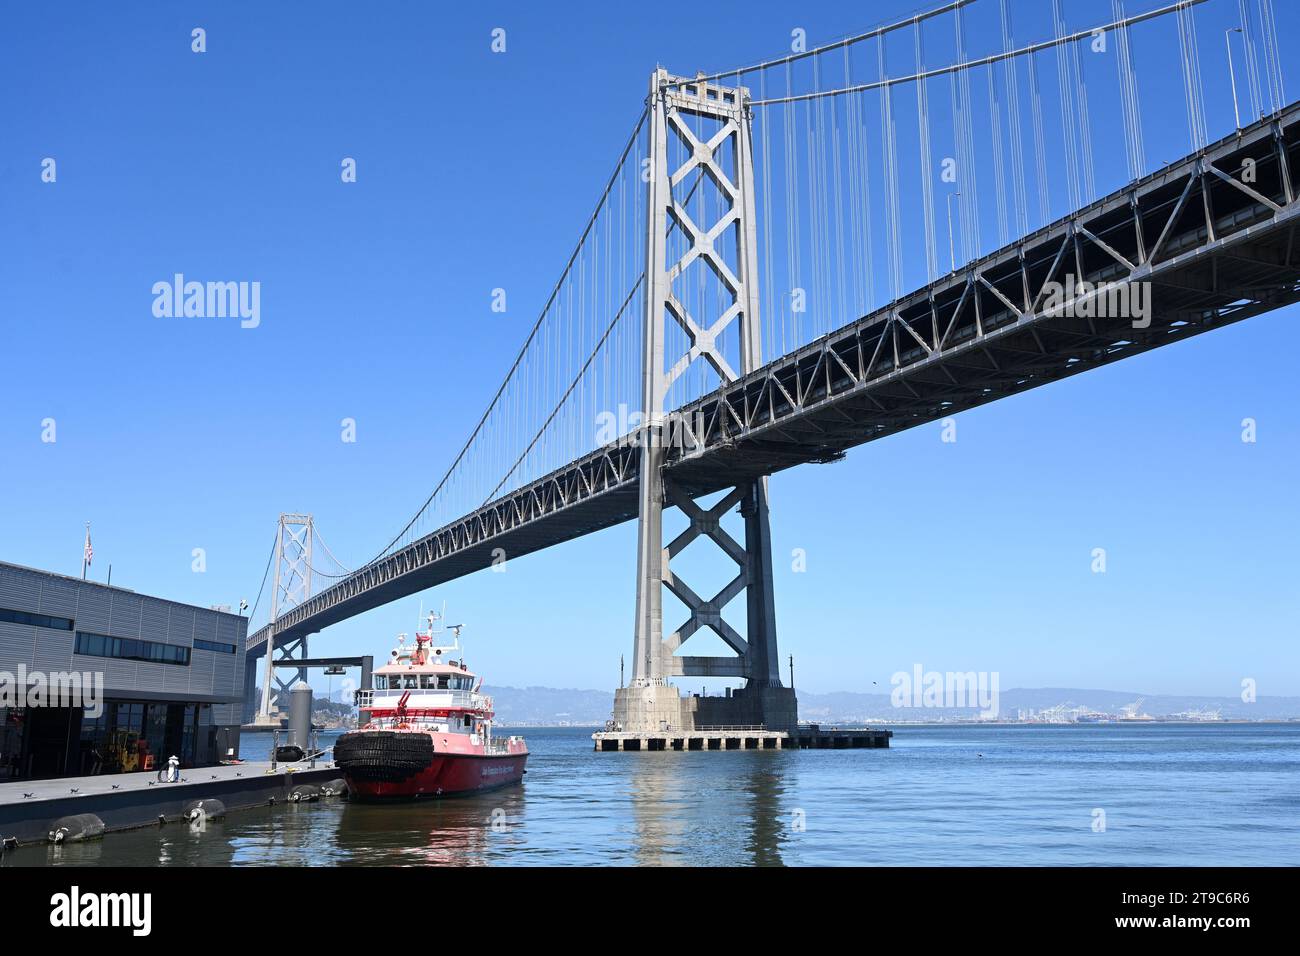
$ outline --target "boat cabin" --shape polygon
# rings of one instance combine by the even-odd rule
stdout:
[[[371,724],[404,724],[414,720],[430,730],[455,733],[489,732],[493,709],[492,699],[478,692],[482,680],[467,668],[459,647],[459,627],[455,627],[456,638],[452,644],[435,646],[432,619],[428,631],[416,633],[414,644],[408,644],[406,635],[402,634],[390,662],[376,669],[373,676],[374,689],[357,691],[356,702],[360,710],[368,712]]]

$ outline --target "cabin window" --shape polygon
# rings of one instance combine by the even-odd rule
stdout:
[[[387,690],[387,677],[382,675],[381,675],[374,678],[375,685],[375,689],[382,690]]]
[[[431,689],[435,686],[434,681],[434,677],[431,675],[421,675],[420,680],[420,689]]]
[[[446,674],[438,676],[438,689],[448,689],[448,678]]]

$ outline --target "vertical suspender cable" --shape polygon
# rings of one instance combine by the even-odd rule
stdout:
[[[1069,205],[1071,212],[1082,206],[1082,193],[1080,185],[1079,157],[1073,135],[1077,129],[1074,102],[1074,91],[1070,79],[1069,52],[1065,44],[1058,44],[1055,48],[1057,67],[1058,90],[1060,98],[1062,139],[1067,178]],[[1054,35],[1058,41],[1067,34],[1061,7],[1060,0],[1052,0]]]
[[[1127,26],[1118,28],[1116,40],[1117,54],[1116,58],[1125,130],[1129,178],[1134,181],[1142,176],[1145,163],[1137,83],[1132,61],[1129,32]],[[1123,20],[1125,16],[1123,0],[1112,0],[1112,12],[1115,20]]]
[[[938,267],[934,215],[933,178],[927,82],[922,78],[916,82],[917,109],[920,133],[920,173],[922,188],[923,212],[926,251],[927,281],[932,282],[938,277]],[[924,50],[922,24],[918,21],[914,26],[916,73],[924,72]]]
[[[1205,129],[1200,87],[1199,63],[1191,7],[1181,6],[1176,13],[1179,35],[1181,60],[1191,151],[1199,151],[1205,144]]]
[[[783,316],[788,315],[788,321],[783,322],[783,351],[788,352],[798,340],[796,315],[794,308],[796,290],[802,289],[802,265],[800,219],[798,197],[799,181],[795,105],[785,103],[783,110],[785,137],[786,204],[788,237],[787,244],[787,268],[789,279],[789,288],[783,298],[783,304],[789,303],[783,310]],[[786,69],[787,97],[792,93],[791,67],[787,62]]]
[[[850,234],[850,260],[846,267],[852,276],[853,290],[853,311],[856,317],[865,313],[865,298],[863,294],[863,273],[859,266],[861,259],[861,181],[860,174],[861,146],[859,139],[858,98],[849,94],[845,98],[845,131],[848,153],[847,172]],[[844,64],[845,86],[852,85],[850,49],[847,45],[844,49]]]
[[[841,106],[838,96],[831,103],[834,190],[833,209],[835,224],[835,271],[838,278],[838,297],[839,311],[832,321],[828,315],[827,332],[849,320],[845,280],[846,267],[844,245],[844,208],[842,179],[844,171],[844,166],[841,160],[841,140],[844,132],[838,118]]]
[[[890,266],[890,300],[896,302],[901,294],[901,268],[900,259],[897,190],[896,143],[894,132],[894,123],[892,111],[892,86],[886,84],[881,90],[882,141],[884,145],[884,174],[887,197],[887,216],[890,238],[889,260]],[[886,43],[884,35],[879,38],[878,55],[878,66],[882,80],[886,74]]]
[[[813,285],[812,304],[813,314],[809,332],[814,333],[820,325],[820,317],[826,310],[825,286],[826,282],[822,245],[825,229],[822,218],[823,165],[820,158],[822,103],[821,97],[808,101],[806,114],[808,174],[809,242]],[[820,91],[819,57],[812,57],[812,66],[815,93]]]
[[[1249,0],[1238,0],[1238,8],[1248,90],[1251,98],[1251,118],[1256,119],[1263,115],[1263,105],[1253,24],[1249,8]]]
[[[814,100],[808,100],[805,104],[804,126],[805,140],[804,144],[807,193],[807,200],[798,207],[806,208],[808,213],[808,237],[809,269],[805,305],[814,310],[820,308],[818,297],[821,282],[817,214],[816,190],[818,169],[815,159],[815,138],[813,128],[813,114]],[[796,346],[804,343],[803,318],[795,312]]]
[[[974,134],[969,77],[969,70],[966,66],[967,60],[963,12],[959,7],[954,14],[957,56],[960,68],[954,73],[960,105],[962,135],[960,143],[962,153],[961,168],[962,183],[961,202],[966,261],[972,261],[978,254],[981,246],[978,192],[978,179],[974,147]]]
[[[1031,86],[1031,110],[1034,139],[1036,175],[1038,188],[1041,223],[1045,224],[1051,220],[1050,187],[1046,158],[1041,91],[1038,75],[1036,54],[1030,53],[1028,57],[1028,69]]]
[[[1016,62],[1009,58],[1004,61],[1005,88],[1009,111],[1009,133],[1011,145],[1011,163],[1013,172],[1014,198],[1017,220],[1017,235],[1024,236],[1029,233],[1028,206],[1026,192],[1022,134],[1020,119],[1020,100]],[[1001,15],[1003,48],[1006,53],[1013,49],[1013,44],[1009,5],[1009,0],[1001,0]]]
[[[986,71],[993,152],[995,176],[995,186],[999,247],[1005,246],[1009,241],[1007,207],[1005,183],[1006,179],[1003,146],[1003,137],[1001,125],[1001,107],[996,91],[994,67],[990,65]]]
[[[1281,60],[1278,46],[1277,25],[1272,0],[1259,0],[1261,28],[1267,63],[1271,109],[1275,114],[1286,104]]]
[[[767,300],[764,306],[766,328],[764,347],[769,356],[776,357],[775,340],[776,326],[773,296],[774,284],[771,239],[771,225],[774,214],[771,199],[771,184],[769,128],[771,109],[762,109],[756,118],[761,119],[760,146],[757,159],[761,162],[760,182],[761,186],[762,206],[761,210],[762,234],[763,283]],[[765,98],[765,88],[766,70],[759,73],[760,99]]]
[[[1096,198],[1096,190],[1092,131],[1091,127],[1086,76],[1081,63],[1081,41],[1070,43],[1068,52],[1072,66],[1077,96],[1079,135],[1083,158],[1083,185],[1086,191],[1084,197],[1085,201],[1090,202]]]

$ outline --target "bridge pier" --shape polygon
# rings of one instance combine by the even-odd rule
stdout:
[[[618,688],[615,693],[614,722],[616,731],[659,734],[739,726],[761,727],[771,731],[794,731],[797,727],[797,702],[794,690],[785,686],[766,687],[750,682],[725,697],[681,696],[676,687],[666,682]]]
[[[767,477],[737,485],[712,505],[702,505],[691,488],[677,484],[664,469],[666,442],[700,442],[690,423],[666,422],[665,403],[669,389],[695,362],[707,362],[720,383],[736,381],[735,361],[744,375],[762,366],[758,300],[755,199],[749,90],[672,76],[658,69],[650,80],[649,158],[643,387],[646,426],[641,436],[636,612],[632,682],[616,692],[613,723],[620,731],[651,732],[686,730],[709,725],[760,725],[772,730],[792,730],[798,721],[794,690],[781,686],[777,654]],[[714,596],[705,600],[670,569],[671,559],[698,538],[707,538],[738,566],[736,576]],[[692,269],[709,269],[726,291],[715,315],[691,315],[674,291],[674,282]],[[714,223],[692,223],[674,189],[709,178],[729,205]],[[669,677],[739,677],[746,684],[722,697],[681,697]],[[706,626],[726,643],[735,656],[684,656],[676,653],[684,642]],[[666,639],[663,632],[662,593],[665,587],[687,607],[690,618]],[[669,319],[691,339],[687,352],[665,365],[665,329]],[[663,508],[676,506],[688,517],[690,526],[665,547],[662,520]],[[746,595],[746,628],[743,636],[723,618],[723,609],[743,591]],[[737,506],[745,522],[743,546],[722,527],[722,516]],[[682,162],[669,170],[669,135],[680,141]],[[697,119],[715,124],[711,134],[698,138],[691,125]],[[685,240],[673,243],[674,257],[670,262],[668,236],[677,228]]]

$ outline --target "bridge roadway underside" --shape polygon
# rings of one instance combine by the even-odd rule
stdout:
[[[835,461],[849,448],[1288,305],[1300,299],[1300,272],[1294,243],[1299,211],[1293,185],[1300,144],[1300,103],[1262,120],[902,299],[769,364],[678,411],[666,425],[666,478],[692,494],[704,494],[804,463]],[[415,592],[489,567],[497,553],[512,559],[637,517],[638,448],[609,445],[449,525],[308,600],[280,620],[276,642],[309,632]],[[1076,317],[1049,309],[1049,286],[1068,279],[1138,284],[1149,291],[1149,326],[1135,327],[1134,316]],[[249,637],[249,654],[260,654],[265,628]]]

